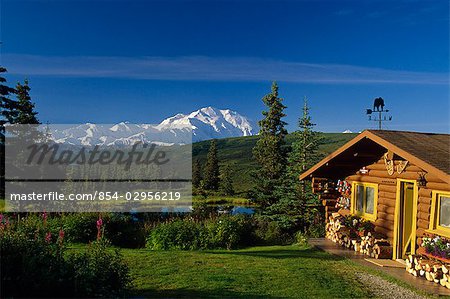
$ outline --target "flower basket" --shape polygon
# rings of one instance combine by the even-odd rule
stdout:
[[[450,264],[450,259],[445,258],[436,256],[430,253],[427,253],[424,247],[419,247],[416,253],[417,254],[425,256],[430,259],[433,259],[441,262],[445,264]]]

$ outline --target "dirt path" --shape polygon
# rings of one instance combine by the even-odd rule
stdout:
[[[411,290],[388,281],[380,277],[366,273],[359,272],[355,274],[355,275],[358,280],[366,286],[372,292],[374,297],[386,299],[426,299],[427,297],[420,295],[415,292]]]

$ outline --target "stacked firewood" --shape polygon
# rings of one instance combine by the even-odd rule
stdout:
[[[442,262],[436,260],[428,259],[427,257],[419,255],[409,255],[406,261],[406,271],[414,276],[419,277],[423,277],[429,281],[434,282],[450,289],[450,265],[443,264]]]
[[[338,213],[334,213],[329,217],[329,221],[326,225],[326,238],[342,246],[364,254],[377,259],[388,259],[392,257],[392,248],[385,236],[371,231],[358,231],[353,228],[346,225],[345,217]]]

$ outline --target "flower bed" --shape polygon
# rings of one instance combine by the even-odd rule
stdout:
[[[439,236],[427,236],[422,239],[421,246],[425,251],[428,256],[450,264],[450,240]]]

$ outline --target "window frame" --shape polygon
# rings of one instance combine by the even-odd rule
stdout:
[[[352,182],[351,208],[352,215],[353,214],[359,216],[367,220],[374,221],[376,221],[377,217],[378,192],[378,184],[372,183],[361,182],[357,181],[358,182]],[[367,190],[366,192],[367,187],[373,188],[374,190],[374,204],[373,213],[370,214],[365,212],[367,207]],[[357,200],[356,195],[357,186],[363,186],[363,202],[362,211],[358,211],[356,208],[356,202]]]
[[[450,238],[450,228],[442,226],[439,225],[440,209],[441,200],[439,199],[442,197],[446,197],[450,198],[450,191],[445,191],[433,190],[432,193],[431,216],[430,214],[429,232],[445,237]]]

